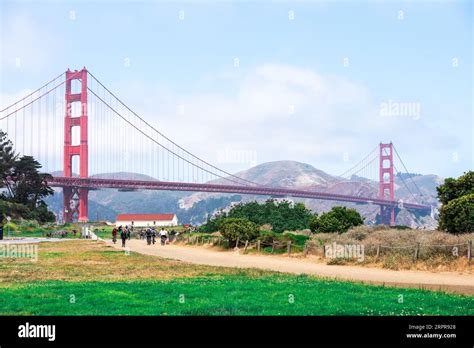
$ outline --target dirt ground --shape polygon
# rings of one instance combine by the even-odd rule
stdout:
[[[246,268],[254,268],[288,273],[313,275],[333,279],[354,281],[373,284],[384,284],[390,286],[422,288],[465,294],[474,295],[474,275],[451,272],[436,272],[405,270],[398,271],[385,269],[364,267],[349,265],[330,265],[319,263],[309,257],[305,259],[285,256],[269,255],[243,255],[241,251],[225,251],[207,248],[202,246],[167,245],[163,246],[157,244],[149,246],[142,240],[131,240],[126,242],[131,251],[196,264],[227,267]],[[120,249],[120,241],[114,246]],[[109,240],[107,243],[113,244]]]

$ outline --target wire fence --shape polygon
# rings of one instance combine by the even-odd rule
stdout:
[[[220,236],[193,235],[182,234],[174,238],[176,242],[192,245],[203,245],[218,246],[230,249],[231,248],[236,252],[241,253],[245,253],[249,252],[286,254],[290,256],[294,254],[305,257],[312,255],[326,257],[328,249],[336,246],[343,249],[348,247],[363,246],[363,251],[365,256],[373,256],[377,258],[387,255],[413,256],[414,260],[421,259],[425,259],[437,255],[443,255],[457,257],[466,257],[470,262],[472,259],[472,240],[465,242],[453,244],[431,244],[417,243],[406,245],[386,245],[381,243],[375,244],[359,244],[355,245],[339,244],[335,243],[329,244],[318,243],[313,240],[306,241],[304,245],[293,243],[290,241],[259,239],[250,241],[237,239],[236,241],[230,241]]]

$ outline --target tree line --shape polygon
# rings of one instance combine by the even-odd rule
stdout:
[[[262,203],[254,201],[245,203],[240,203],[232,206],[228,212],[222,211],[218,212],[214,217],[209,217],[206,223],[200,227],[200,231],[208,233],[219,231],[227,238],[232,241],[238,238],[252,240],[259,236],[260,226],[264,231],[267,227],[276,233],[281,233],[285,231],[291,231],[309,229],[315,233],[326,233],[330,232],[341,233],[346,232],[349,228],[363,224],[363,219],[359,213],[355,210],[344,207],[334,207],[329,211],[319,215],[306,208],[303,203],[295,203],[288,201],[278,201],[273,199],[269,199]]]

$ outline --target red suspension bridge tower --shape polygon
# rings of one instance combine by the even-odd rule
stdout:
[[[65,102],[64,135],[64,177],[72,177],[72,162],[74,156],[79,156],[79,176],[82,178],[88,178],[88,138],[87,95],[87,71],[84,67],[82,70],[72,72],[68,69],[66,73]],[[75,187],[63,187],[64,210],[63,212],[65,222],[72,222],[74,217],[77,216],[79,222],[88,222],[88,189]],[[72,131],[73,127],[80,127],[80,142],[77,146],[72,144]],[[79,80],[81,87],[80,93],[72,93],[72,81]],[[73,111],[78,108],[73,108],[73,103],[80,103],[80,115],[72,115]]]
[[[393,154],[393,146],[391,142],[387,144],[380,143],[379,148],[380,153],[379,156],[379,199],[386,199],[394,201],[395,197],[394,192],[394,177]],[[395,207],[381,206],[381,223],[386,224],[395,225]],[[388,191],[388,197],[386,197],[386,191]]]

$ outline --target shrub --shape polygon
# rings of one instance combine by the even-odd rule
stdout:
[[[363,223],[363,219],[357,211],[353,209],[349,209],[345,207],[334,207],[328,212],[324,213],[319,216],[315,216],[311,219],[310,223],[310,227],[311,231],[319,233],[331,233],[335,232],[340,233],[347,232],[348,229],[352,227],[362,225]]]
[[[19,224],[19,228],[22,230],[33,229],[33,228],[37,228],[39,227],[39,223],[35,220],[21,220]]]
[[[260,230],[263,231],[272,231],[273,229],[272,225],[270,224],[264,224],[260,226]]]
[[[398,230],[409,230],[410,228],[409,226],[403,225],[396,225],[394,226],[391,227]]]
[[[304,245],[309,238],[308,236],[300,234],[288,233],[284,233],[284,234],[280,236],[284,238],[281,238],[287,241],[291,241],[293,245],[295,245],[304,246]]]
[[[7,231],[7,229],[10,231],[16,231],[18,230],[18,226],[14,223],[13,222],[9,222],[4,225],[4,231]]]
[[[220,228],[222,236],[228,240],[230,245],[236,242],[237,239],[244,240],[254,240],[259,234],[259,230],[257,225],[250,221],[246,219],[242,218],[224,218],[220,224]]]
[[[331,258],[325,263],[328,265],[345,265],[350,262],[352,261],[352,260],[344,258]]]
[[[226,218],[226,214],[224,213],[219,213],[221,214],[217,214],[213,219],[209,215],[206,222],[207,223],[205,223],[199,227],[199,231],[205,233],[210,233],[217,232],[220,228],[220,223]]]
[[[341,223],[336,217],[332,215],[327,213],[323,213],[320,217],[315,217],[311,220],[310,225],[310,229],[314,232],[321,233],[325,233],[342,232],[343,228]]]
[[[368,232],[366,228],[359,228],[362,227],[367,227],[365,226],[359,226],[355,228],[350,230],[347,232],[347,236],[350,238],[352,238],[358,241],[362,241],[363,240],[368,236]]]
[[[36,220],[43,223],[48,222],[54,222],[56,218],[53,212],[49,211],[47,205],[43,202],[41,202],[31,213],[31,217]]]

